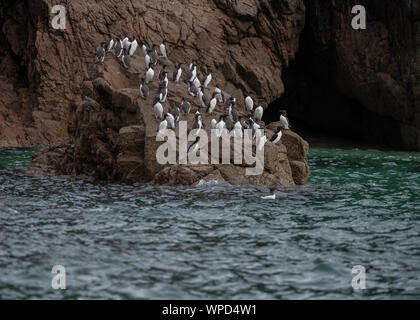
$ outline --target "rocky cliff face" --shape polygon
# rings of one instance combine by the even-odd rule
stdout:
[[[21,146],[52,142],[67,137],[67,127],[72,111],[82,102],[81,86],[84,80],[92,80],[94,52],[99,43],[107,38],[109,33],[115,36],[127,33],[157,44],[166,36],[172,60],[189,62],[193,59],[198,62],[201,68],[210,67],[222,87],[242,101],[244,93],[250,94],[266,104],[284,93],[281,70],[293,59],[298,48],[299,36],[304,24],[305,10],[302,0],[263,1],[249,0],[214,0],[128,1],[122,0],[86,1],[78,0],[61,2],[67,9],[67,25],[65,30],[56,30],[51,27],[51,10],[56,0],[17,1],[7,0],[0,4],[1,29],[0,46],[0,93],[2,97],[0,104],[0,146]],[[118,89],[125,84],[119,83]]]
[[[278,103],[287,105],[293,118],[316,130],[335,135],[345,135],[362,140],[390,146],[399,149],[420,150],[420,2],[407,0],[372,0],[366,1],[336,0],[307,0],[306,23],[302,33],[300,49],[297,59],[285,73],[284,79],[286,88],[285,94]],[[367,12],[367,30],[353,30],[351,26],[352,15],[351,8],[356,4],[365,5]]]

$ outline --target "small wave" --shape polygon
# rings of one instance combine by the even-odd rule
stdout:
[[[208,186],[219,185],[220,183],[216,180],[207,180],[209,181],[204,180],[200,180],[197,184],[197,186]]]

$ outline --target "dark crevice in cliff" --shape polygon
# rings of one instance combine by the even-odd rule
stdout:
[[[308,9],[304,28],[301,34],[299,49],[295,58],[283,72],[282,78],[285,87],[285,91],[282,97],[270,103],[262,119],[267,123],[278,121],[282,109],[287,110],[289,118],[294,130],[300,133],[311,142],[312,136],[317,137],[321,136],[335,140],[340,139],[353,141],[357,144],[371,144],[401,148],[401,138],[399,124],[391,118],[383,115],[379,115],[369,110],[355,99],[352,98],[351,85],[347,91],[339,89],[334,79],[340,78],[337,73],[340,68],[340,63],[333,45],[320,44],[314,25],[314,13]],[[326,11],[332,9],[327,6]],[[330,22],[326,21],[326,28]]]

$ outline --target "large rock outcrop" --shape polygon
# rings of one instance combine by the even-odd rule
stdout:
[[[194,1],[182,0],[138,0],[128,1],[114,0],[92,1],[74,0],[61,3],[67,8],[67,22],[65,31],[52,29],[51,22],[54,15],[50,14],[52,7],[58,3],[52,0],[17,1],[5,0],[0,5],[0,95],[0,146],[22,146],[53,142],[68,137],[67,127],[72,112],[82,101],[82,82],[92,78],[94,53],[99,43],[107,38],[109,33],[115,36],[124,34],[135,35],[158,45],[164,35],[168,43],[171,60],[188,63],[192,60],[198,61],[202,71],[211,67],[218,83],[242,102],[243,94],[250,94],[263,103],[267,103],[283,94],[282,70],[293,59],[298,47],[300,33],[304,25],[305,11],[303,0],[260,1],[254,0],[198,0]],[[127,87],[127,83],[112,83],[116,89]],[[114,73],[114,82],[120,81]]]

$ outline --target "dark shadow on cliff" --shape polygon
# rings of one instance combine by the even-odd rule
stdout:
[[[294,61],[290,63],[288,68],[284,70],[282,76],[285,88],[285,94],[279,99],[271,102],[265,112],[263,120],[267,123],[279,121],[279,110],[286,109],[294,131],[301,133],[309,142],[320,137],[333,140],[353,141],[355,146],[366,144],[398,148],[406,148],[402,142],[400,123],[394,119],[370,111],[353,97],[351,84],[342,83],[338,86],[334,79],[342,79],[339,73],[342,68],[334,46],[330,44],[321,43],[315,27],[314,14],[310,12],[311,8],[309,1],[305,1],[308,10],[304,29],[301,35],[299,50]],[[327,17],[331,8],[326,3],[321,14]],[[332,21],[325,20],[324,28],[331,28]]]

